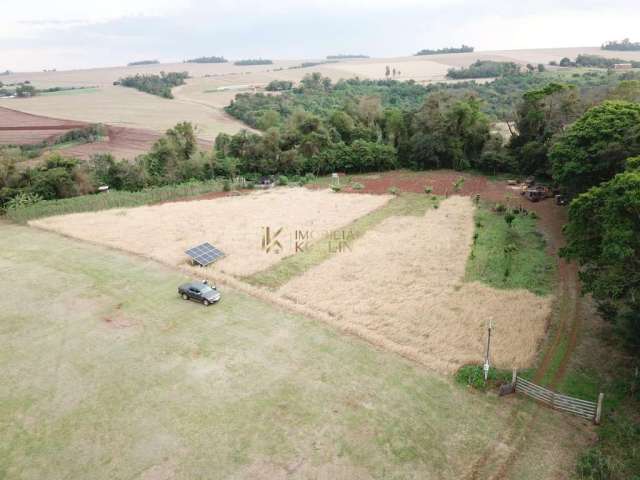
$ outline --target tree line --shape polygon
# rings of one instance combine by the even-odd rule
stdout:
[[[625,51],[640,51],[640,42],[631,42],[627,37],[621,41],[611,41],[607,42],[600,47],[604,50]]]
[[[487,60],[478,60],[468,67],[456,69],[454,68],[448,70],[447,77],[453,79],[461,79],[484,78],[499,77],[503,76],[516,75],[520,73],[520,66],[513,62],[502,62]]]
[[[127,87],[134,88],[140,91],[165,98],[169,99],[173,99],[172,88],[184,84],[188,76],[188,72],[160,72],[160,75],[152,74],[139,74],[122,78],[114,83]]]
[[[621,58],[608,58],[597,55],[585,54],[579,54],[574,61],[567,57],[562,58],[558,65],[562,67],[582,67],[605,68],[612,68],[617,64],[631,64],[632,68],[640,68],[640,61],[620,59]],[[555,65],[555,62],[551,63]]]
[[[126,65],[128,66],[138,66],[147,65],[160,64],[159,60],[140,60],[142,61],[137,61],[130,62]]]
[[[222,56],[203,56],[195,58],[186,60],[185,59],[184,63],[199,63],[203,64],[220,63],[226,63],[229,61]]]
[[[474,51],[474,47],[465,45],[464,44],[460,47],[447,47],[439,49],[423,49],[417,52],[414,56],[431,55],[444,54],[467,53]]]
[[[339,54],[335,55],[327,55],[326,58],[328,60],[334,60],[353,59],[364,59],[371,58],[367,55],[359,54]]]
[[[262,65],[269,65],[273,64],[273,61],[268,59],[263,59],[260,58],[256,59],[247,59],[239,60],[234,62],[234,65],[241,66]]]

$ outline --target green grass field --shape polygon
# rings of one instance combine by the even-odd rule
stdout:
[[[537,228],[537,220],[530,215],[516,215],[510,227],[505,220],[505,215],[491,211],[487,205],[480,205],[476,212],[475,219],[476,224],[475,233],[477,235],[471,255],[467,264],[466,281],[479,280],[495,288],[523,288],[539,295],[549,294],[553,288],[556,268],[554,258],[547,253],[544,238]]]
[[[459,479],[485,451],[508,440],[510,418],[524,401],[472,393],[452,381],[303,317],[292,315],[240,293],[223,289],[223,302],[210,308],[179,299],[175,287],[186,278],[153,262],[82,243],[26,227],[0,224],[0,343],[0,478],[24,479],[101,478],[430,478]],[[558,458],[573,462],[573,449],[566,445],[541,464],[547,473],[559,468]],[[519,467],[520,478],[539,478],[540,456]],[[565,430],[561,416],[543,409],[537,416],[560,431]]]

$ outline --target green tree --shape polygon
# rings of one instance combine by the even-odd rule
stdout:
[[[616,86],[611,95],[613,99],[626,101],[640,103],[640,80],[623,80]]]
[[[410,139],[410,152],[409,157],[413,167],[422,169],[435,168],[452,168],[460,170],[470,167],[472,162],[480,156],[486,142],[490,136],[488,119],[480,110],[480,102],[474,97],[467,97],[463,99],[456,99],[449,95],[437,93],[429,96],[422,107],[415,115],[412,126],[413,134]]]
[[[600,304],[608,307],[609,316],[616,319],[626,341],[634,350],[636,355],[640,355],[640,169],[632,167],[640,164],[640,159],[629,161],[631,168],[599,186],[593,187],[573,200],[569,209],[569,221],[565,228],[567,244],[560,252],[563,257],[577,261],[581,267],[580,276],[584,291],[591,294]]]
[[[517,168],[520,173],[528,175],[534,174],[551,175],[551,166],[548,160],[548,151],[552,137],[564,129],[566,125],[575,119],[578,109],[578,99],[575,87],[559,83],[551,83],[541,88],[526,92],[516,111],[516,118],[515,125],[517,134],[510,138],[509,148],[517,162]]]
[[[570,195],[576,195],[610,179],[625,168],[625,159],[640,154],[640,104],[620,101],[608,101],[591,109],[570,127],[553,146],[550,153],[554,179],[565,188]]]
[[[258,127],[262,130],[267,130],[270,128],[278,126],[281,122],[281,118],[280,114],[276,111],[272,110],[268,110],[263,112],[258,121]]]

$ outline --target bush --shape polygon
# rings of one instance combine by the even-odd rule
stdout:
[[[424,188],[424,192],[427,194],[431,194],[433,192],[433,188],[431,186],[427,186]]]
[[[606,480],[611,478],[609,463],[607,458],[599,448],[591,448],[581,455],[578,461],[577,468],[577,472],[580,479],[599,480]]]
[[[503,213],[507,210],[505,205],[500,203],[499,203],[495,205],[495,208],[494,208],[497,213]]]
[[[508,226],[511,227],[513,222],[515,219],[515,214],[512,212],[507,212],[504,217],[504,219]]]
[[[393,186],[388,189],[388,193],[393,194],[391,195],[396,195],[396,196],[400,194],[400,189],[399,191],[398,187]]]
[[[289,181],[288,177],[284,175],[280,175],[278,178],[278,185],[284,186],[288,185]]]
[[[462,385],[470,386],[481,391],[485,391],[490,388],[493,388],[505,383],[509,383],[511,380],[511,373],[506,371],[496,369],[492,367],[490,368],[488,373],[487,382],[484,381],[484,373],[482,365],[465,365],[458,370],[455,375],[456,382]]]
[[[285,91],[293,89],[293,82],[289,81],[281,80],[272,80],[265,88],[266,91]]]
[[[229,179],[225,179],[223,183],[223,191],[228,192],[230,192],[232,188],[232,184],[230,180]]]
[[[335,192],[340,192],[342,190],[342,186],[333,184],[335,185],[331,185],[331,189]]]
[[[364,189],[364,185],[361,183],[355,182],[350,186],[355,190],[360,190]]]

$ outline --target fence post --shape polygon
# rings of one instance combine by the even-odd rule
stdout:
[[[515,368],[513,368],[512,375],[512,384],[515,386],[517,378],[517,369]]]
[[[599,425],[601,420],[602,408],[604,394],[602,392],[600,393],[599,393],[596,410],[596,416],[595,414],[594,424]]]

